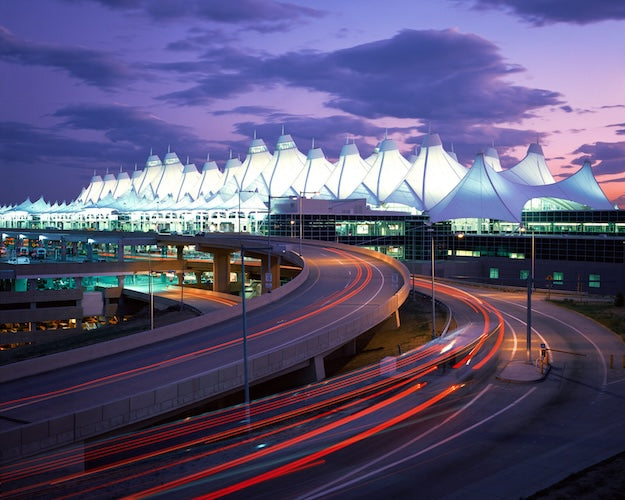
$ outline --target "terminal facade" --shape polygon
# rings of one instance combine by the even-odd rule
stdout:
[[[39,231],[39,238],[29,238],[29,246],[46,248],[46,258],[59,258],[62,246],[88,260],[115,250],[115,237],[103,243],[100,233],[142,233],[188,237],[188,248],[195,249],[195,236],[216,233],[249,233],[284,238],[325,240],[370,248],[404,261],[413,272],[430,276],[433,264],[435,277],[461,279],[480,283],[524,287],[533,276],[534,287],[583,294],[610,295],[625,291],[625,215],[607,200],[587,164],[565,180],[555,181],[548,169],[540,145],[531,144],[523,161],[508,169],[502,168],[494,147],[478,155],[469,170],[444,149],[436,133],[424,137],[419,153],[404,159],[393,140],[385,138],[368,158],[362,158],[354,142],[345,144],[336,163],[329,163],[321,149],[313,146],[306,156],[299,152],[290,135],[282,133],[272,154],[261,139],[254,138],[244,161],[231,157],[221,169],[208,159],[200,171],[192,164],[183,165],[175,153],[168,151],[163,160],[151,153],[144,169],[94,177],[73,202],[51,204],[42,199],[0,208],[0,223],[7,260],[22,248],[20,231]],[[89,231],[88,237],[68,238],[74,232]],[[5,279],[2,287],[12,287]],[[4,274],[11,270],[2,264]]]

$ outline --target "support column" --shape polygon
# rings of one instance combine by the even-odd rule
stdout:
[[[323,356],[315,356],[311,361],[311,368],[314,374],[315,380],[318,382],[326,378],[325,371],[324,360]]]
[[[119,241],[118,239],[117,254],[117,261],[119,262],[123,262],[124,260],[124,246],[123,241],[121,238]]]
[[[262,294],[268,293],[272,290],[280,286],[280,266],[281,256],[277,255],[276,256],[272,255],[270,265],[268,266],[269,257],[266,255],[261,256],[262,278]],[[267,279],[269,272],[271,274],[269,282]]]
[[[230,293],[230,251],[225,249],[213,249],[213,291],[226,293]]]

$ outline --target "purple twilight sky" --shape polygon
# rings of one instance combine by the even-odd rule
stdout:
[[[200,167],[208,154],[222,166],[231,151],[243,159],[254,131],[272,150],[283,126],[305,154],[313,140],[333,162],[347,137],[353,138],[365,158],[387,131],[407,157],[428,130],[439,133],[447,150],[454,149],[462,163],[470,166],[475,154],[494,144],[506,169],[523,157],[529,143],[539,140],[555,178],[572,174],[587,158],[608,197],[625,208],[625,2],[621,0],[407,0],[297,0],[293,1],[253,0],[26,0],[0,3],[0,160],[1,164],[0,206],[42,196],[50,202],[75,199],[93,175],[143,167],[151,149],[162,158],[169,148]]]

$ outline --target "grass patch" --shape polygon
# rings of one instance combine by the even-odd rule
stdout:
[[[568,308],[593,319],[620,336],[623,341],[625,341],[625,307],[615,305],[608,303],[596,303],[580,302],[568,299],[562,300],[552,300],[553,303]]]

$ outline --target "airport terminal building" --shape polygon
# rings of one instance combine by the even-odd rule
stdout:
[[[425,135],[418,153],[404,158],[393,139],[384,138],[369,156],[363,157],[354,142],[344,144],[336,163],[328,161],[322,149],[312,146],[307,155],[301,153],[290,135],[282,133],[272,154],[262,139],[254,137],[244,160],[231,156],[222,168],[208,158],[200,170],[192,163],[183,164],[175,153],[168,150],[163,159],[151,153],[143,169],[95,176],[71,203],[49,203],[42,199],[0,208],[0,223],[5,236],[18,237],[20,229],[61,232],[75,230],[112,231],[155,231],[162,234],[194,234],[217,232],[247,232],[274,236],[335,241],[371,248],[404,261],[413,271],[428,275],[434,262],[436,276],[522,287],[533,274],[536,286],[585,293],[612,294],[625,291],[625,214],[610,204],[597,182],[588,162],[568,178],[556,182],[548,168],[540,144],[531,144],[524,159],[512,167],[502,168],[496,149],[490,147],[476,156],[470,169],[459,163],[452,152],[446,151],[438,134]],[[45,242],[54,246],[54,239]]]

